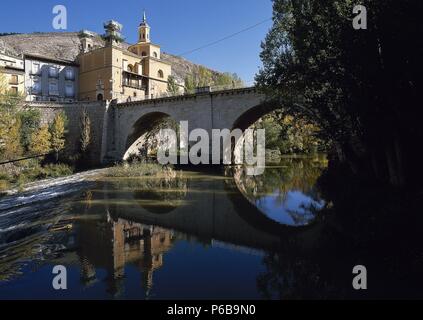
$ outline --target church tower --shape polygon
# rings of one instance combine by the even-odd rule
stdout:
[[[144,10],[143,16],[143,20],[140,25],[138,30],[139,34],[139,43],[150,43],[150,27],[147,22],[146,15],[145,11]]]

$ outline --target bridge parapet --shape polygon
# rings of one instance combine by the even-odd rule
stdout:
[[[257,88],[253,86],[254,87],[246,87],[232,88],[229,86],[216,86],[214,87],[208,87],[198,88],[200,92],[180,94],[165,96],[149,99],[138,100],[129,102],[117,103],[117,107],[127,107],[141,105],[147,105],[165,103],[174,101],[187,100],[194,99],[200,96],[209,95],[209,96],[224,95],[237,95],[246,94],[257,93]]]

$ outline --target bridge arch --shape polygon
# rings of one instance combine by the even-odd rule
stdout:
[[[126,141],[125,148],[125,152],[123,156],[123,160],[128,159],[132,155],[137,155],[145,143],[148,137],[148,134],[164,121],[170,119],[174,120],[170,114],[163,112],[154,111],[143,115],[133,124],[133,129],[131,133],[127,136]]]
[[[281,109],[281,107],[278,103],[269,101],[265,101],[265,102],[249,108],[240,114],[238,116],[235,120],[232,126],[232,129],[240,129],[244,131],[252,125],[258,120],[264,116],[278,109]]]
[[[136,145],[143,142],[144,135],[157,123],[167,117],[172,118],[177,124],[181,121],[188,121],[189,133],[198,128],[205,129],[212,138],[212,129],[226,129],[230,130],[236,128],[245,129],[263,115],[278,108],[274,105],[264,104],[265,98],[255,87],[216,91],[212,90],[179,96],[128,102],[114,104],[108,123],[108,139],[104,142],[105,152],[104,162],[119,161],[127,157],[130,152],[136,151]]]

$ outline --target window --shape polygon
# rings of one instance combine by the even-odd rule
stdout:
[[[130,64],[129,66],[128,64],[127,71],[129,72],[133,72],[134,71],[134,67]]]
[[[133,97],[137,97],[137,93],[135,92],[133,92]]]
[[[159,70],[158,73],[158,77],[160,78],[164,78],[164,74],[162,70]]]
[[[147,52],[143,51],[141,55],[144,57],[147,56]]]
[[[16,95],[18,94],[18,88],[16,87],[11,87],[10,92],[11,94]]]
[[[104,88],[103,80],[102,79],[98,79],[97,81],[97,85],[96,86],[97,90],[103,90]]]
[[[31,89],[31,93],[34,94],[40,94],[41,92],[41,83],[39,79],[40,78],[33,78],[33,83]]]
[[[38,75],[39,73],[40,75],[41,67],[40,69],[40,64],[36,62],[35,61],[32,65],[32,74]]]
[[[74,69],[72,68],[67,68],[65,72],[65,79],[68,80],[74,80]]]
[[[65,96],[68,97],[74,97],[74,85],[72,83],[68,83],[67,85],[66,83],[65,90]]]
[[[58,88],[58,82],[56,81],[50,81],[49,84],[49,94],[52,95],[59,95]]]
[[[157,52],[154,52],[153,54],[154,58],[158,58],[158,56]]]
[[[11,77],[9,81],[9,84],[16,85],[18,84],[18,75],[11,75]]]
[[[57,78],[58,76],[58,68],[54,66],[50,66],[49,69],[49,77],[53,78]]]
[[[98,94],[97,97],[97,101],[103,101],[103,95],[102,94]]]

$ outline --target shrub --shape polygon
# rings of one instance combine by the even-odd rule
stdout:
[[[107,171],[106,176],[113,177],[134,177],[149,176],[153,176],[166,171],[173,170],[168,166],[163,166],[159,164],[153,163],[148,163],[134,162],[131,164],[126,163],[117,165],[111,168]]]
[[[8,181],[4,179],[0,179],[0,192],[7,190],[10,188],[10,185],[9,181]]]
[[[42,174],[44,178],[53,178],[71,175],[74,171],[73,168],[65,164],[48,164],[42,168],[41,173]]]

